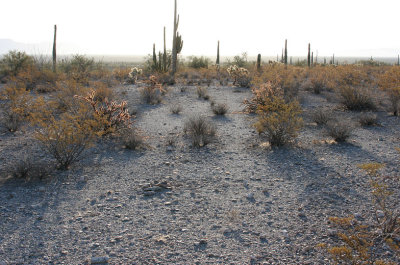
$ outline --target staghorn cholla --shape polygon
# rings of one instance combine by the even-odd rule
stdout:
[[[131,116],[128,111],[127,106],[127,102],[123,101],[118,104],[117,102],[113,101],[110,102],[107,98],[105,98],[103,104],[95,100],[96,92],[93,90],[85,96],[76,96],[74,97],[82,99],[86,101],[91,105],[95,115],[103,124],[103,129],[102,134],[106,134],[114,132],[117,128],[123,125],[130,126],[131,122]]]
[[[136,84],[137,80],[139,75],[141,75],[143,71],[142,70],[142,69],[135,67],[130,69],[132,70],[129,73],[127,82],[130,84]]]
[[[231,77],[233,77],[234,80],[233,85],[238,85],[241,87],[249,87],[250,85],[251,78],[250,77],[249,72],[247,69],[240,67],[239,67],[236,65],[231,65],[227,70],[227,71]]]

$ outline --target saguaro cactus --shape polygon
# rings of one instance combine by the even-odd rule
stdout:
[[[400,63],[400,55],[398,55],[397,64],[399,67]]]
[[[57,27],[58,26],[54,25],[54,33],[53,48],[52,54],[53,64],[53,72],[56,72],[56,37]]]
[[[314,60],[313,51],[311,54],[311,66],[315,65],[314,64]]]
[[[166,29],[164,26],[164,46],[163,61],[163,71],[167,71],[167,58],[166,43]]]
[[[333,54],[332,60],[332,64],[335,64],[335,55]]]
[[[310,43],[308,44],[308,48],[307,63],[308,67],[312,66],[311,65],[311,60],[310,55],[311,57],[310,50]]]
[[[258,54],[257,59],[257,71],[260,71],[261,67],[261,54]]]
[[[178,50],[177,52],[178,44],[178,36],[180,40],[182,43],[181,36],[177,34],[179,33],[177,31],[179,23],[179,14],[177,17],[177,0],[175,0],[174,3],[174,16],[173,31],[172,58],[172,69],[171,73],[173,77],[174,76],[176,72],[177,66],[177,58]]]
[[[220,63],[220,56],[219,51],[220,43],[218,40],[217,48],[217,52],[216,65],[219,65]]]
[[[288,62],[287,45],[287,39],[285,39],[285,43],[284,58],[284,62],[286,66]]]

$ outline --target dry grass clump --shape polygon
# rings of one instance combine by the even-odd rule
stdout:
[[[229,109],[228,105],[223,103],[219,103],[211,102],[213,104],[210,104],[212,112],[216,115],[222,116],[226,114],[227,113]]]
[[[327,123],[328,122],[333,119],[333,113],[330,111],[322,108],[319,108],[312,114],[312,118],[315,123],[320,126],[322,125],[326,125]]]
[[[210,143],[215,139],[216,133],[216,128],[214,124],[204,116],[196,116],[198,115],[190,117],[185,123],[184,126],[184,133],[189,136],[191,140],[194,147],[201,147],[205,146]]]
[[[327,133],[327,134],[331,137],[337,142],[345,142],[351,135],[353,130],[353,126],[347,121],[341,121],[333,120],[328,122],[326,127]]]
[[[378,125],[377,115],[373,113],[369,112],[364,112],[366,113],[361,113],[358,118],[358,120],[362,127],[363,126],[374,126]]]
[[[208,95],[208,91],[206,87],[199,87],[201,86],[197,87],[196,94],[197,92],[198,98],[200,98],[205,100],[209,100],[210,98],[209,93]]]
[[[132,150],[136,150],[139,149],[144,148],[145,144],[144,143],[144,138],[143,136],[139,134],[137,130],[132,128],[124,128],[120,133],[120,137],[125,148]]]
[[[181,113],[182,109],[183,109],[181,104],[174,104],[170,106],[170,112],[173,114],[177,115]]]
[[[39,179],[41,180],[49,176],[53,170],[50,166],[42,162],[33,161],[33,159],[26,156],[21,159],[16,161],[14,165],[10,168],[10,172],[11,174],[14,178],[23,179],[27,181],[33,180],[35,179]]]

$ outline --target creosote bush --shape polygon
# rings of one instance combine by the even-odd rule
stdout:
[[[189,136],[191,140],[194,147],[200,147],[205,146],[210,143],[215,139],[216,132],[216,128],[214,124],[204,116],[192,116],[185,122],[184,127],[184,133]]]
[[[393,66],[386,72],[380,75],[378,80],[378,84],[380,88],[384,91],[386,91],[389,96],[389,99],[391,103],[390,110],[394,115],[394,116],[398,116],[400,112],[400,68],[397,66]]]
[[[344,106],[349,110],[361,111],[368,110],[376,110],[376,106],[374,102],[373,98],[369,92],[365,89],[350,86],[346,86],[339,89],[339,93],[341,97],[341,101]]]
[[[79,113],[62,113],[58,119],[51,115],[48,120],[44,119],[36,119],[35,122],[38,128],[35,137],[41,143],[41,147],[55,158],[57,162],[57,169],[66,170],[73,163],[80,159],[84,150],[91,146],[96,136],[96,133],[98,129],[98,125],[96,120],[87,118],[87,114],[77,112]]]
[[[12,176],[19,179],[23,179],[27,181],[37,179],[41,180],[47,177],[51,174],[54,169],[45,163],[36,161],[33,161],[33,159],[26,156],[21,159],[16,161],[12,168],[10,169]]]
[[[282,146],[289,143],[291,141],[297,136],[298,131],[302,128],[303,124],[302,118],[300,117],[301,111],[300,105],[297,101],[287,102],[281,97],[277,96],[273,96],[265,99],[265,104],[257,106],[258,121],[254,124],[259,134],[265,135],[271,146]]]
[[[327,133],[330,137],[331,137],[337,142],[345,142],[351,135],[353,130],[353,126],[349,123],[350,122],[344,121],[333,120],[328,122],[326,127]]]

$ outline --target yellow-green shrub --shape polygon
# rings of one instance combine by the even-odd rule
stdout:
[[[258,121],[254,124],[259,134],[264,134],[267,138],[271,146],[281,146],[286,144],[296,137],[298,132],[302,127],[303,124],[302,119],[299,115],[301,114],[301,109],[299,104],[297,101],[287,102],[281,96],[273,96],[270,98],[266,98],[265,103],[257,107]]]

